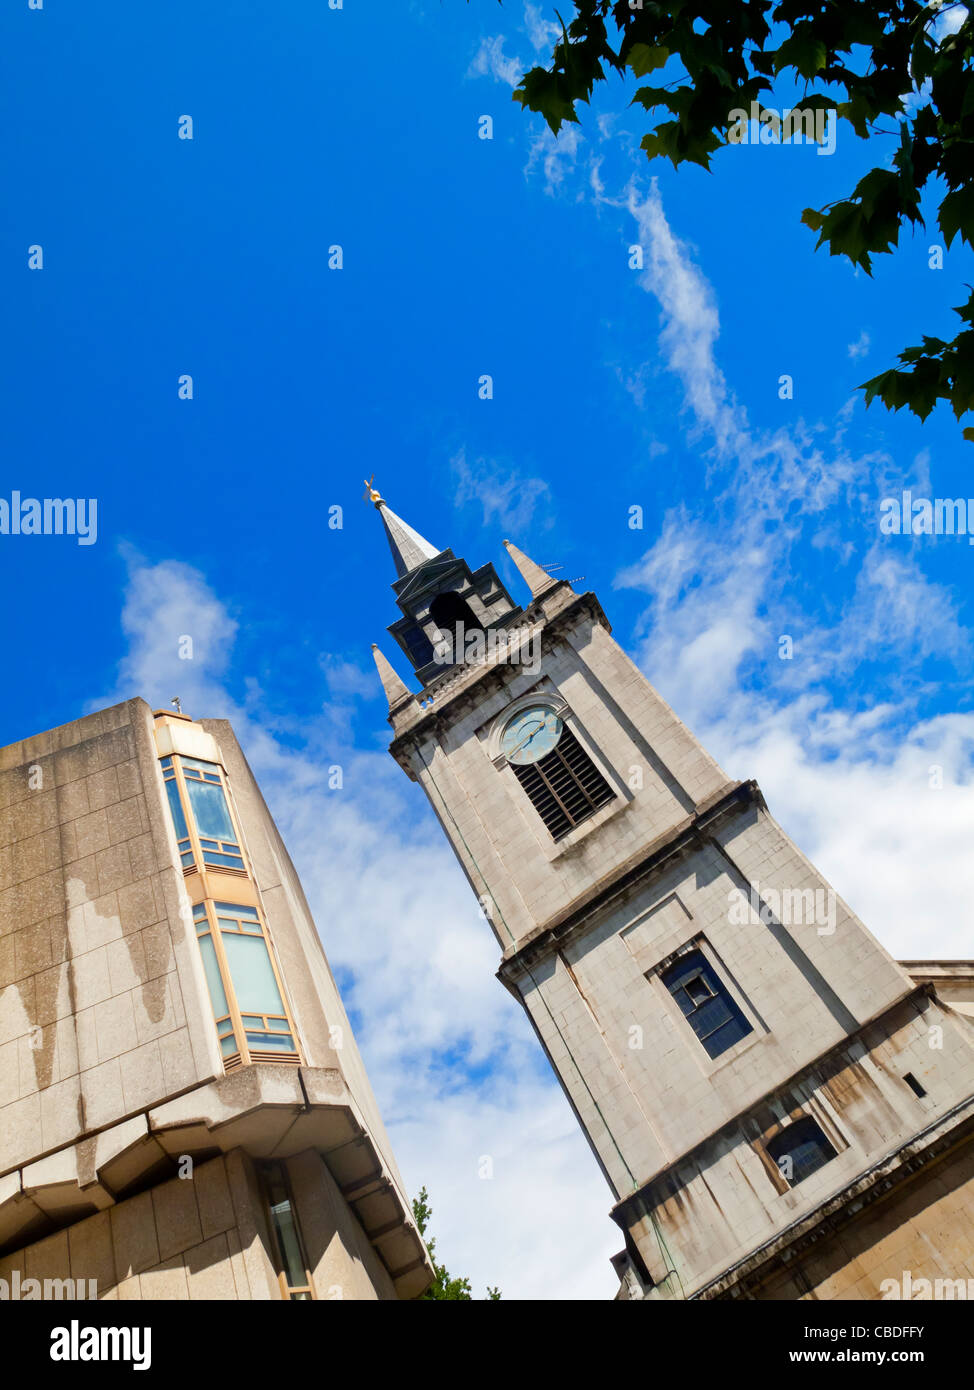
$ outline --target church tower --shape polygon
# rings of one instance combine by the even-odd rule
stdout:
[[[516,605],[490,564],[477,569],[419,537],[372,491],[393,554],[399,619],[389,628],[422,688],[416,696],[375,647],[394,737],[389,751],[427,795],[498,941],[500,981],[524,1007],[610,1187],[625,1249],[615,1259],[621,1298],[909,1298],[918,1281],[974,1279],[974,969],[971,962],[897,964],[775,822],[756,783],[729,778],[618,645],[596,595],[576,591],[504,542],[530,594],[524,609]]]

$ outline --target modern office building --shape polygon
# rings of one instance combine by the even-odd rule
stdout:
[[[136,698],[0,750],[0,1287],[12,1298],[69,1292],[127,1299],[398,1299],[421,1295],[433,1275],[346,1015],[295,870],[229,723],[151,709]]]
[[[500,981],[524,1007],[611,1189],[624,1247],[615,1261],[622,1299],[814,1299],[937,1296],[937,1280],[974,1290],[974,962],[894,961],[774,820],[756,783],[729,778],[618,646],[596,595],[576,592],[508,543],[508,553],[530,592],[526,607],[517,606],[491,564],[474,569],[402,522],[372,490],[393,556],[398,619],[388,628],[422,689],[416,696],[376,649],[394,735],[390,752],[426,795],[497,937]]]

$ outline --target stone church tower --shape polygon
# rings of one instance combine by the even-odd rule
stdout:
[[[775,822],[756,783],[729,778],[618,646],[595,594],[577,592],[504,542],[531,595],[524,609],[516,605],[490,564],[476,568],[425,541],[372,493],[394,558],[399,618],[389,629],[423,688],[414,696],[377,649],[374,654],[389,702],[393,757],[427,795],[498,940],[500,981],[522,1003],[612,1191],[624,1248],[615,1260],[622,1299],[755,1299],[924,1297],[945,1280],[974,1282],[974,962],[895,962]]]

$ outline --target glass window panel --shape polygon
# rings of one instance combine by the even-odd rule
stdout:
[[[222,939],[229,965],[232,983],[240,1009],[254,1012],[284,1014],[283,1002],[275,979],[267,945],[263,938],[223,932]]]
[[[204,851],[204,861],[208,864],[218,867],[223,867],[239,869],[243,867],[243,862],[241,856],[231,856],[215,853],[212,851]]]
[[[181,765],[185,768],[192,768],[213,773],[219,775],[219,769],[217,765],[207,761],[190,758],[183,756],[181,759]]]
[[[280,1032],[290,1032],[290,1027],[289,1023],[286,1019],[268,1018],[267,1027],[272,1030]]]
[[[235,835],[222,786],[193,781],[187,783],[187,791],[199,834],[211,839],[235,841]]]
[[[671,993],[710,1057],[715,1058],[738,1042],[753,1030],[751,1026],[722,981],[699,949],[690,952],[662,973],[661,979]]]
[[[214,945],[210,934],[198,937],[204,968],[215,1016],[219,1019],[230,1012],[220,973]]]
[[[257,1029],[263,1029],[264,1023],[262,1016],[252,1015],[242,1015],[242,1021],[245,1027]]]
[[[268,1175],[268,1185],[271,1217],[284,1266],[284,1273],[287,1284],[292,1287],[307,1288],[308,1282],[294,1216],[286,1188],[278,1172],[272,1169]]]
[[[225,1058],[236,1053],[238,1049],[234,1036],[232,1034],[221,1039],[221,1053]]]
[[[184,868],[192,867],[194,862],[192,851],[186,851],[181,854],[182,864]]]
[[[167,769],[172,767],[172,757],[167,757],[161,760],[161,765],[163,769]]]
[[[176,780],[170,780],[165,783],[167,795],[178,842],[189,838],[189,833],[179,796]]]
[[[235,904],[221,901],[215,903],[216,910],[229,913],[236,917],[242,918],[254,921],[259,921],[257,910],[253,907]]]
[[[278,1051],[292,1053],[296,1051],[294,1043],[290,1036],[263,1033],[257,1034],[248,1031],[245,1036],[249,1045],[256,1050],[265,1051]]]

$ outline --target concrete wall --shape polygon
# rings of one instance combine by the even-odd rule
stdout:
[[[783,1090],[770,1095],[732,1123],[719,1128],[628,1205],[634,1236],[650,1270],[661,1267],[661,1236],[688,1295],[858,1181],[860,1177],[947,1116],[961,1097],[974,1093],[974,1033],[966,1022],[924,995],[897,1006],[886,1019],[865,1030],[860,1040],[835,1050]],[[836,1150],[836,1156],[793,1188],[785,1182],[766,1155],[765,1144],[782,1126],[802,1113],[813,1116]],[[910,1072],[928,1094],[919,1098],[902,1078]]]
[[[174,1178],[0,1260],[0,1279],[45,1279],[95,1280],[100,1299],[195,1300],[273,1300],[281,1298],[264,1205],[251,1161],[240,1150],[198,1165],[190,1178]],[[286,1161],[317,1296],[321,1299],[395,1299],[391,1282],[351,1211],[342,1199],[319,1155],[312,1151]]]
[[[954,1298],[974,1300],[974,1141],[969,1141],[896,1195],[875,1205],[797,1263],[800,1271],[797,1281],[793,1271],[779,1271],[753,1295],[759,1299],[856,1300]],[[954,1288],[937,1287],[937,1281],[953,1281]],[[928,1289],[916,1284],[922,1278],[932,1282]]]
[[[731,814],[698,849],[648,881],[638,884],[584,921],[556,950],[511,973],[535,1025],[583,1121],[595,1135],[600,1157],[618,1195],[645,1181],[877,1013],[906,995],[912,983],[852,914],[837,901],[835,932],[820,935],[816,923],[793,925],[734,919],[732,893],[752,877],[763,885],[825,884],[765,812],[752,806]],[[706,952],[752,1025],[750,1034],[715,1060],[708,1056],[658,976],[676,950],[694,943]]]
[[[419,734],[421,750],[413,754],[410,768],[429,796],[478,895],[486,889],[498,906],[494,924],[502,950],[522,941],[643,848],[687,819],[701,802],[730,785],[724,773],[686,729],[613,640],[585,609],[574,615],[551,641],[546,637],[540,675],[523,668],[500,666],[445,709],[434,736]],[[570,705],[570,726],[618,793],[617,799],[555,845],[509,766],[494,767],[492,737],[496,718],[518,697],[531,693],[560,694]],[[636,768],[643,782],[637,790],[629,786]]]
[[[141,700],[132,700],[0,750],[0,1175],[222,1072],[196,944],[190,938],[172,832],[156,768],[151,712]]]

